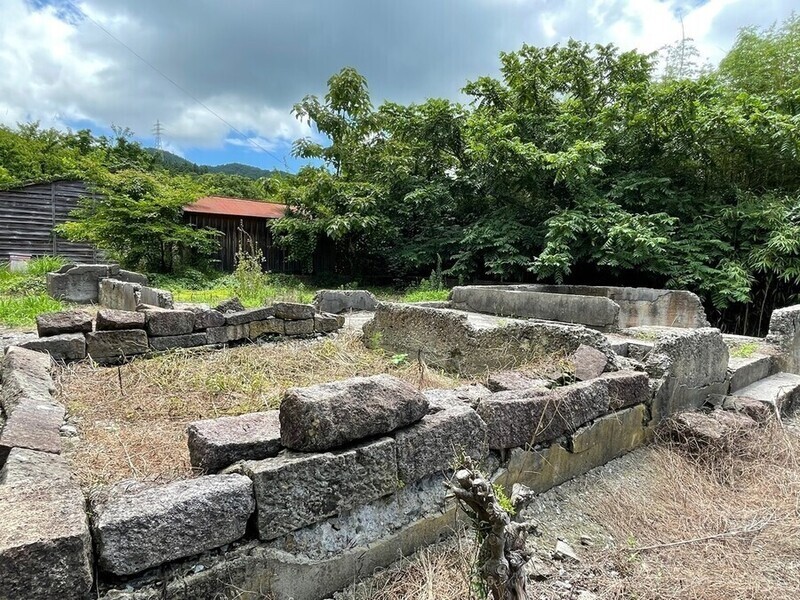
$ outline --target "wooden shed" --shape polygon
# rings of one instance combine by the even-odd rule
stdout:
[[[80,198],[93,195],[82,181],[66,180],[60,180],[47,183],[32,184],[0,191],[0,262],[10,261],[12,255],[40,256],[45,255],[58,255],[75,262],[94,263],[103,257],[100,251],[87,244],[69,242],[54,233],[53,228],[68,220],[69,213],[76,208]]]
[[[264,254],[263,268],[268,271],[292,273],[301,272],[301,266],[294,262],[286,260],[284,250],[273,243],[272,232],[268,225],[269,221],[283,217],[286,210],[286,205],[253,200],[225,197],[212,196],[201,198],[191,204],[184,207],[184,216],[187,222],[198,227],[212,228],[221,232],[218,265],[223,271],[233,271],[235,264],[235,257],[240,247],[248,248],[250,241]]]

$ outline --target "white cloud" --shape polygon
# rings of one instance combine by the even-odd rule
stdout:
[[[525,43],[543,46],[572,38],[650,52],[681,38],[680,10],[686,33],[709,60],[718,61],[730,47],[740,26],[765,26],[788,17],[797,0],[709,0],[698,7],[696,0],[460,0],[410,0],[386,2],[295,0],[289,3],[197,3],[186,0],[82,0],[81,7],[91,18],[240,131],[281,153],[291,140],[310,132],[290,114],[292,104],[308,93],[324,93],[326,78],[344,66],[354,66],[367,76],[375,104],[387,99],[403,102],[420,101],[430,96],[457,97],[466,80],[497,72],[499,51],[513,51]],[[150,131],[157,119],[165,125],[164,139],[175,148],[223,148],[229,140],[243,138],[87,19],[62,19],[51,5],[35,11],[26,0],[0,0],[0,123],[39,120],[47,126],[83,121],[106,127],[113,123],[130,128],[151,143]]]

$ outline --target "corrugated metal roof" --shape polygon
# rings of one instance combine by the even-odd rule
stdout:
[[[199,199],[195,202],[184,207],[184,211],[194,213],[201,213],[232,216],[255,217],[274,219],[283,217],[287,206],[280,204],[226,197],[209,196]]]

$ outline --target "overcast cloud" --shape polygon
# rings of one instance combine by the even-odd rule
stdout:
[[[324,93],[326,79],[344,66],[354,66],[367,77],[374,100],[421,101],[430,96],[458,97],[464,82],[483,74],[496,74],[499,51],[516,49],[524,42],[540,45],[562,42],[570,37],[650,52],[681,37],[678,13],[683,14],[687,36],[694,38],[706,58],[716,63],[731,45],[740,26],[766,26],[788,17],[797,0],[284,0],[135,0],[21,0],[0,0],[0,124],[39,119],[44,125],[107,128],[111,123],[132,128],[146,144],[153,143],[149,133],[157,119],[166,125],[168,147],[193,158],[202,149],[213,150],[232,159],[272,166],[276,162],[266,154],[246,161],[243,156],[254,149],[251,144],[104,32],[101,26],[258,145],[281,157],[288,152],[291,140],[308,132],[290,115],[291,105],[308,93]]]

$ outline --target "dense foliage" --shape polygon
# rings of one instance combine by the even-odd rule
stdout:
[[[75,132],[41,128],[37,123],[19,125],[16,129],[0,126],[0,188],[64,178],[85,180],[96,193],[97,200],[86,199],[72,216],[72,220],[58,229],[68,239],[89,242],[107,251],[124,265],[152,272],[169,272],[188,265],[200,265],[217,247],[216,233],[184,224],[181,208],[204,194],[264,199],[268,196],[264,180],[224,173],[178,173],[164,167],[160,156],[132,141],[130,131],[114,127],[114,138],[96,137],[88,129]]]
[[[527,47],[501,55],[501,78],[481,77],[463,89],[472,100],[468,106],[440,99],[404,106],[388,102],[374,108],[364,77],[349,68],[331,77],[325,98],[307,97],[294,107],[297,116],[312,123],[328,143],[303,138],[295,144],[295,155],[323,163],[302,169],[295,180],[279,185],[275,192],[291,207],[291,215],[273,226],[294,258],[308,261],[320,237],[327,237],[338,247],[342,270],[352,274],[383,273],[404,276],[430,273],[440,257],[446,274],[462,279],[545,280],[689,288],[703,297],[717,322],[740,332],[763,332],[770,308],[793,301],[800,274],[800,32],[800,18],[795,17],[768,31],[744,30],[718,70],[686,68],[687,44],[666,58],[683,62],[655,75],[655,57],[576,42],[545,48]]]

